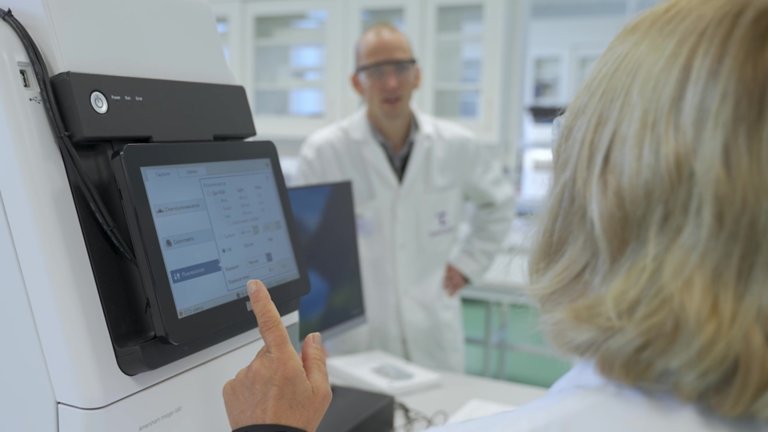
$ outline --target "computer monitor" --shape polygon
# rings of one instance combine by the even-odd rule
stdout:
[[[310,292],[301,298],[299,307],[300,334],[303,339],[309,333],[320,331],[327,340],[365,322],[365,314],[357,242],[356,228],[351,185],[350,181],[291,188],[288,192],[295,223],[298,251],[303,254],[310,285]]]

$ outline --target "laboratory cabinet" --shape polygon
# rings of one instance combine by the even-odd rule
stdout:
[[[395,0],[209,0],[215,13],[224,48],[234,74],[246,87],[259,133],[276,139],[301,140],[317,128],[348,115],[362,104],[348,80],[354,68],[353,45],[361,32],[373,23],[388,22],[401,29],[410,39],[422,70],[421,89],[414,94],[413,105],[427,112],[459,123],[474,131],[482,143],[510,145],[509,129],[500,125],[520,112],[509,113],[520,104],[523,70],[522,44],[524,29],[518,16],[524,12],[526,2],[515,0],[427,0],[417,1]],[[511,97],[516,103],[504,103]]]
[[[554,135],[553,118],[566,108],[580,90],[600,56],[613,39],[631,19],[663,0],[531,0],[526,38],[527,49],[523,98],[523,120],[517,168],[519,175],[518,211],[534,213],[547,196],[552,179],[552,144]]]
[[[343,83],[334,78],[342,75],[341,61],[342,52],[337,47],[343,45],[343,30],[342,5],[337,1],[282,1],[272,2],[254,1],[244,4],[245,40],[243,44],[244,82],[259,131],[274,135],[305,135],[339,117],[340,110],[340,99],[334,96],[340,94]]]
[[[501,85],[503,39],[502,34],[503,7],[505,3],[495,0],[428,0],[427,4],[424,41],[425,67],[423,78],[426,110],[437,116],[455,121],[473,130],[481,139],[492,140],[497,136],[502,95],[498,91]]]
[[[527,40],[528,46],[524,102],[527,107],[565,107],[574,97],[589,74],[593,65],[611,41],[628,22],[644,11],[658,4],[661,0],[530,0],[531,4]]]

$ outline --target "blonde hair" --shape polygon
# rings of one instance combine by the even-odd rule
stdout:
[[[724,416],[768,418],[768,0],[670,0],[631,23],[610,45],[567,111],[555,150],[553,189],[530,265],[533,294],[541,307],[543,323],[553,343],[563,351],[595,360],[600,372],[614,380],[647,389],[671,391],[681,399],[705,406]]]

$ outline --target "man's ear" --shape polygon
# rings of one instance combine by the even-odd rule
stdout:
[[[355,72],[350,77],[350,81],[352,85],[352,86],[358,94],[359,96],[363,97],[363,85],[359,77],[359,74]]]
[[[421,72],[420,67],[416,64],[414,74],[415,72],[414,83],[414,90],[419,88],[420,84],[421,76]]]

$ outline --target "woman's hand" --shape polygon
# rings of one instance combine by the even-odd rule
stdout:
[[[235,378],[227,382],[222,390],[227,413],[232,429],[255,424],[277,424],[312,431],[316,430],[330,403],[331,393],[326,366],[326,355],[319,332],[307,336],[302,346],[301,359],[295,352],[279,314],[265,286],[259,281],[251,280],[248,284],[249,297],[265,345],[248,366],[238,372]]]

